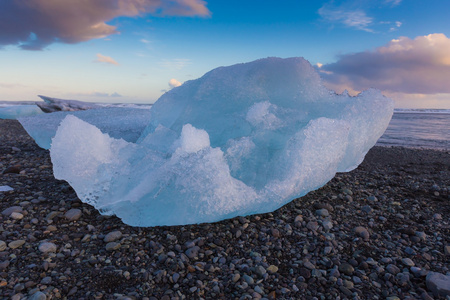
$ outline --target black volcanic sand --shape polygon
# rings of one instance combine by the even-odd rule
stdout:
[[[39,148],[15,120],[0,120],[0,178],[0,186],[8,185],[15,190],[0,193],[0,299],[253,299],[446,299],[443,295],[433,295],[433,289],[426,279],[429,272],[448,274],[450,267],[450,232],[449,228],[450,198],[450,152],[374,147],[360,166],[352,172],[339,174],[324,187],[292,202],[272,213],[235,218],[212,224],[149,228],[136,228],[123,224],[119,218],[101,216],[92,206],[82,203],[68,184],[54,179],[48,151]]]

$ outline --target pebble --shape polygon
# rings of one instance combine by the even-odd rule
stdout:
[[[7,247],[6,242],[5,242],[1,240],[0,241],[0,251],[4,251],[6,248]]]
[[[416,264],[409,258],[402,258],[402,263],[407,266],[410,267],[414,266]]]
[[[28,299],[31,300],[46,300],[47,298],[47,297],[43,292],[37,291],[37,292],[31,295]]]
[[[44,253],[48,253],[53,252],[53,253],[57,251],[57,245],[51,242],[42,242],[39,246],[38,248],[40,252]]]
[[[268,273],[273,274],[277,272],[278,271],[278,267],[274,265],[271,265],[267,268],[267,272],[270,272]]]
[[[348,263],[344,263],[339,266],[339,271],[347,275],[352,275],[354,271],[354,267],[350,264]]]
[[[327,219],[326,219],[322,221],[322,225],[325,231],[328,231],[332,229],[333,228],[333,224],[331,220]]]
[[[6,216],[10,216],[13,212],[21,213],[23,210],[21,206],[14,206],[7,208],[2,211],[2,215]]]
[[[446,275],[436,272],[430,272],[426,277],[426,285],[428,289],[432,292],[434,296],[450,297],[450,275]]]
[[[110,242],[106,244],[105,249],[108,251],[113,251],[119,249],[121,246],[121,244],[117,242]]]
[[[22,213],[16,212],[12,212],[10,215],[11,218],[15,220],[19,220],[23,219],[24,215]]]
[[[9,248],[14,249],[18,248],[25,244],[26,241],[24,240],[17,240],[10,242],[8,245]]]
[[[109,233],[104,237],[103,241],[107,243],[117,241],[115,240],[121,239],[123,235],[121,231],[114,231]]]
[[[79,209],[74,208],[67,211],[64,216],[65,216],[66,219],[70,221],[74,221],[78,220],[81,216],[82,215],[82,211]]]
[[[370,235],[368,231],[365,227],[360,226],[356,226],[354,230],[356,234],[357,234],[361,237],[366,241],[369,240]]]
[[[329,216],[329,211],[327,209],[323,208],[322,209],[316,210],[316,214],[319,216],[325,217]]]

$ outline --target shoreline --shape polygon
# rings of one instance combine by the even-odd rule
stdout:
[[[0,120],[0,170],[7,173],[0,176],[0,186],[9,185],[14,191],[0,193],[0,293],[5,297],[17,299],[38,297],[69,299],[224,299],[264,298],[269,299],[380,299],[446,299],[433,293],[433,289],[427,286],[427,273],[435,272],[445,275],[450,271],[450,151],[377,146],[371,149],[360,167],[348,173],[339,173],[325,186],[270,213],[236,218],[215,223],[167,227],[138,228],[125,225],[116,217],[101,216],[92,206],[82,203],[68,184],[53,178],[49,152],[38,147],[16,120]],[[4,210],[17,206],[15,214]]]

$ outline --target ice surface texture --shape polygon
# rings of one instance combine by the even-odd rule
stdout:
[[[10,106],[0,106],[0,119],[17,119],[18,117],[29,116],[37,115],[43,112],[36,106],[34,105],[12,105]]]
[[[104,214],[115,214],[128,224],[138,226],[175,225],[217,221],[231,217],[272,211],[292,200],[322,186],[333,177],[337,171],[347,171],[356,167],[386,129],[393,112],[393,102],[374,90],[365,91],[357,97],[332,93],[322,85],[318,74],[308,62],[301,58],[267,58],[248,63],[214,69],[198,79],[189,81],[165,94],[155,103],[150,111],[149,123],[137,142],[132,143],[112,138],[92,125],[74,116],[66,116],[58,129],[50,151],[56,177],[68,181],[82,200],[93,205]]]
[[[106,133],[115,138],[121,138],[129,142],[136,142],[147,125],[150,117],[150,111],[147,109],[131,108],[109,108],[101,108],[78,111],[60,111],[47,114],[41,114],[34,116],[17,118],[27,132],[36,142],[42,148],[49,149],[51,145],[51,141],[55,134],[62,120],[68,115],[73,115],[99,128],[104,133]]]

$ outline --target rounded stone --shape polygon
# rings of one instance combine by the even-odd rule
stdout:
[[[2,211],[2,215],[9,216],[14,212],[18,212],[18,213],[22,212],[22,207],[18,206],[13,206],[8,208],[7,208]]]
[[[57,247],[56,244],[49,242],[42,242],[39,246],[38,248],[40,252],[45,253],[49,253],[53,252],[53,253],[57,251]]]
[[[81,216],[82,215],[82,211],[79,209],[71,209],[65,213],[65,218],[69,220],[70,221],[74,221],[78,220]]]
[[[8,245],[9,248],[14,249],[18,248],[25,244],[25,240],[17,240],[10,242]]]
[[[5,242],[0,240],[0,251],[4,251],[5,250],[7,246]]]
[[[352,275],[354,271],[354,267],[350,264],[348,263],[344,263],[339,266],[339,271],[347,275]]]
[[[121,244],[116,242],[110,242],[108,243],[107,243],[105,247],[107,251],[113,251],[119,249],[121,246]]]
[[[20,220],[24,218],[22,217],[24,217],[22,213],[16,212],[12,212],[10,215],[11,218],[15,220]]]
[[[115,231],[108,233],[104,238],[104,242],[109,243],[109,242],[113,242],[121,238],[122,237],[122,233],[119,231]]]
[[[267,273],[268,272],[271,274],[276,273],[278,271],[278,267],[274,265],[270,265],[267,269]]]

